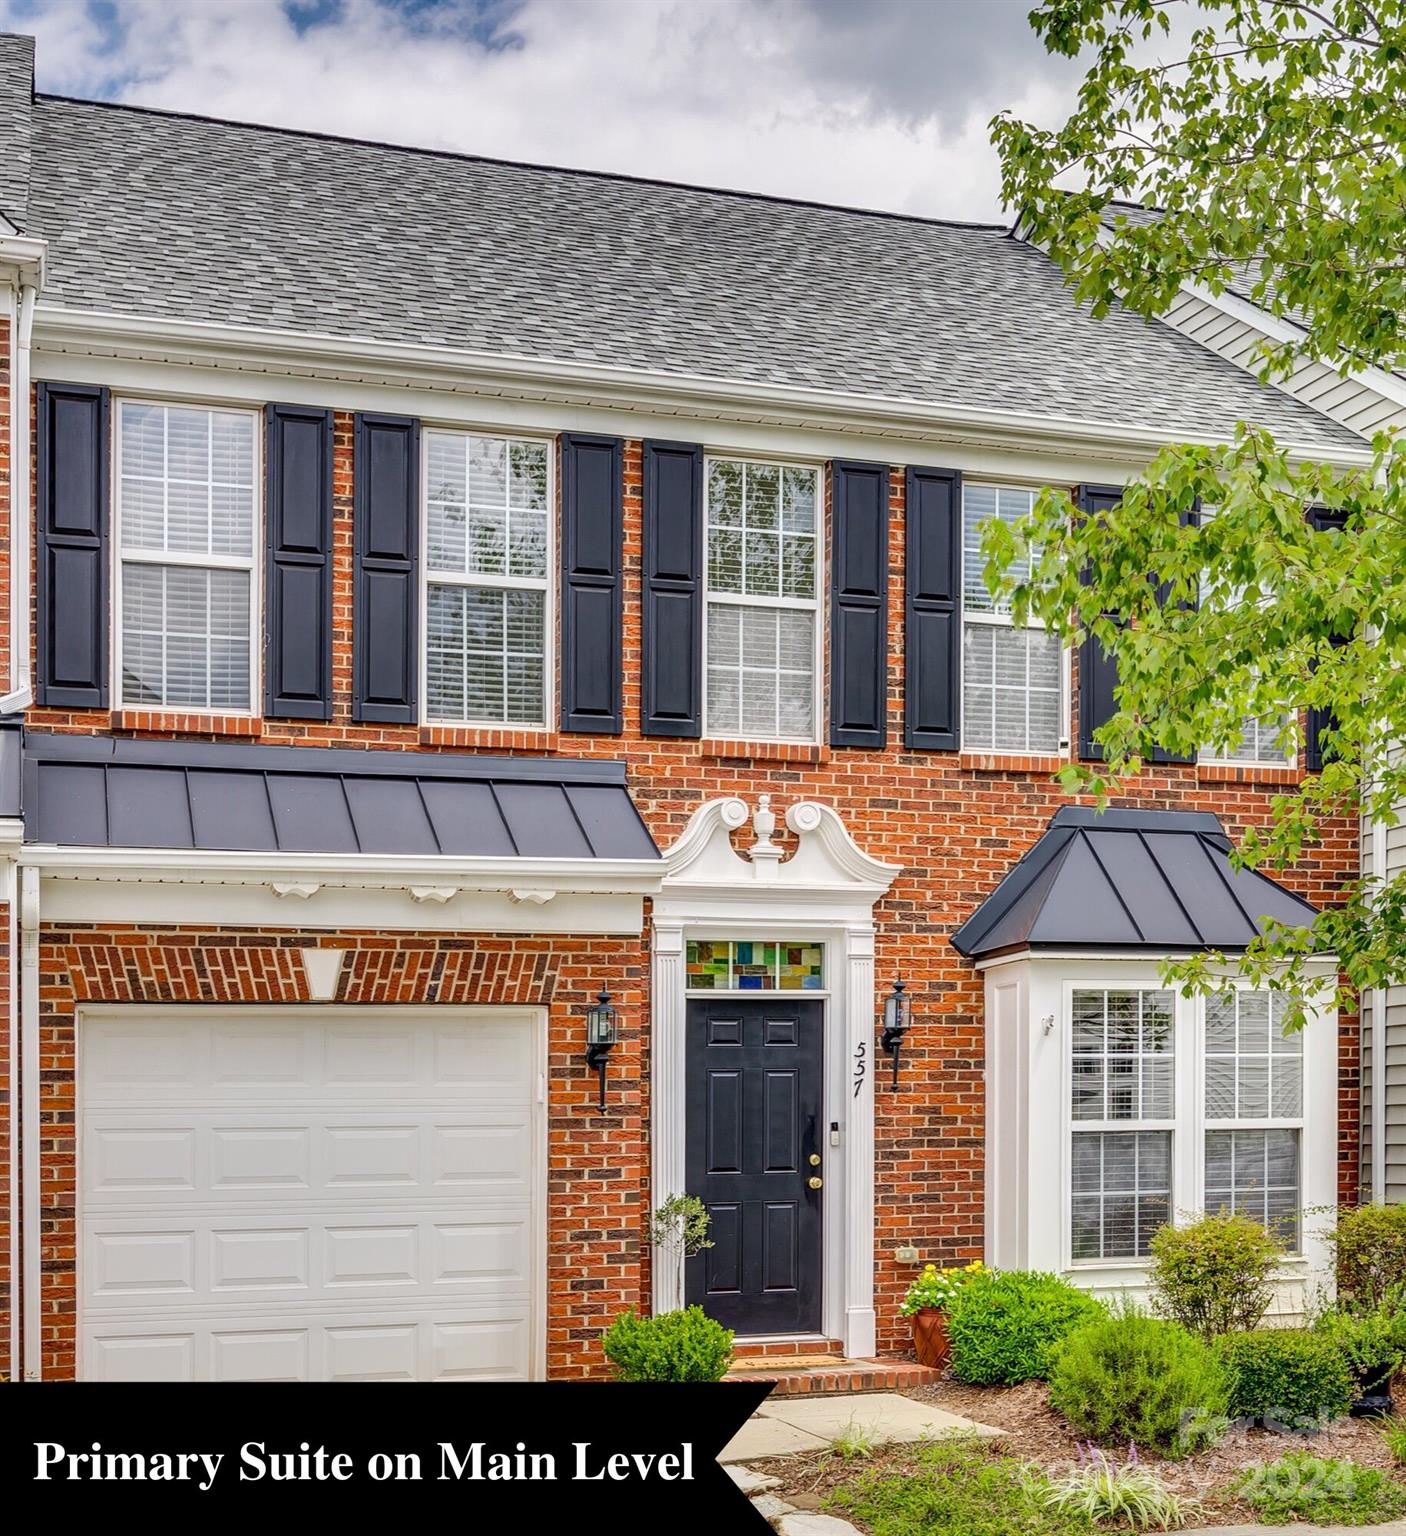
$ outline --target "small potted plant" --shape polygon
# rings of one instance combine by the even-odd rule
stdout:
[[[916,1357],[921,1364],[940,1369],[947,1363],[951,1348],[947,1332],[947,1311],[956,1292],[987,1272],[981,1261],[973,1261],[967,1265],[939,1270],[935,1264],[928,1263],[909,1287],[900,1306],[900,1313],[910,1319]]]
[[[1330,1311],[1318,1321],[1318,1329],[1329,1337],[1342,1354],[1353,1376],[1355,1395],[1349,1411],[1355,1417],[1390,1416],[1393,1412],[1392,1380],[1406,1356],[1406,1315],[1385,1304],[1371,1309]]]

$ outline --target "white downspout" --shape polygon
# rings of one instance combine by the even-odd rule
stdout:
[[[10,573],[10,692],[0,698],[0,715],[22,712],[33,700],[30,637],[31,592],[31,504],[30,459],[31,416],[30,403],[31,350],[37,289],[35,281],[22,278],[19,290],[17,323],[11,326],[10,542],[11,546]]]
[[[1371,1061],[1372,1065],[1371,1130],[1371,1193],[1373,1203],[1385,1203],[1386,1197],[1387,1053],[1387,1032],[1388,994],[1386,988],[1376,988],[1371,991]],[[1371,824],[1373,877],[1384,885],[1387,878],[1387,829],[1385,817],[1377,816]]]
[[[21,1106],[23,1297],[23,1379],[38,1380],[42,1378],[42,1259],[40,1150],[40,869],[19,863],[21,1060]]]

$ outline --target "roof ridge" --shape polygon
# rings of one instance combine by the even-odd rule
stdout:
[[[1011,236],[1011,223],[948,219],[797,197],[574,166],[566,166],[408,144],[155,107],[37,91],[34,103],[53,103],[128,112],[149,116],[385,151],[409,155],[660,188],[914,224]]]

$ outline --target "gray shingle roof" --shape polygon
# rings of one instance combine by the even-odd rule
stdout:
[[[1142,950],[1163,953],[1175,950],[1242,950],[1260,931],[1265,917],[1296,926],[1312,924],[1317,909],[1256,870],[1235,869],[1228,858],[1231,844],[1213,813],[1122,810],[1095,811],[1084,807],[1061,807],[1039,839],[951,938],[960,954],[977,958],[1028,948]]]
[[[29,230],[51,241],[45,304],[649,369],[675,374],[1105,422],[1174,437],[1178,431],[1226,436],[1244,418],[1302,445],[1361,447],[1357,436],[1161,324],[1118,311],[1098,322],[1076,306],[1052,262],[999,227],[950,224],[369,144],[43,96],[36,98]]]
[[[0,212],[19,230],[26,231],[28,216],[27,201],[31,170],[32,112],[34,69],[34,38],[0,34],[0,147]]]
[[[368,750],[129,740],[29,733],[24,740],[24,812],[27,839],[42,844],[291,853],[434,855],[593,859],[658,859],[656,848],[628,793],[623,764],[556,759],[550,761]]]

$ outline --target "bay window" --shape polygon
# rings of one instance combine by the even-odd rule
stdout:
[[[427,716],[431,721],[491,725],[545,726],[547,720],[550,550],[549,449],[547,442],[428,429],[425,439],[425,597],[424,696]]]
[[[116,691],[118,706],[238,713],[254,708],[258,590],[255,555],[258,514],[258,416],[250,411],[122,400],[116,406],[115,501],[117,568],[115,587]]]
[[[707,734],[761,740],[815,741],[818,729],[817,689],[819,504],[819,474],[813,467],[713,458],[706,469],[706,726]]]
[[[1060,750],[1064,729],[1064,661],[1061,643],[1040,625],[1016,626],[1008,601],[993,599],[985,583],[981,538],[982,526],[996,517],[1012,524],[1034,509],[1035,490],[964,482],[963,489],[963,634],[962,653],[963,745],[974,749],[1049,754]],[[1028,575],[1028,567],[1019,562],[1011,568],[1016,575]]]

